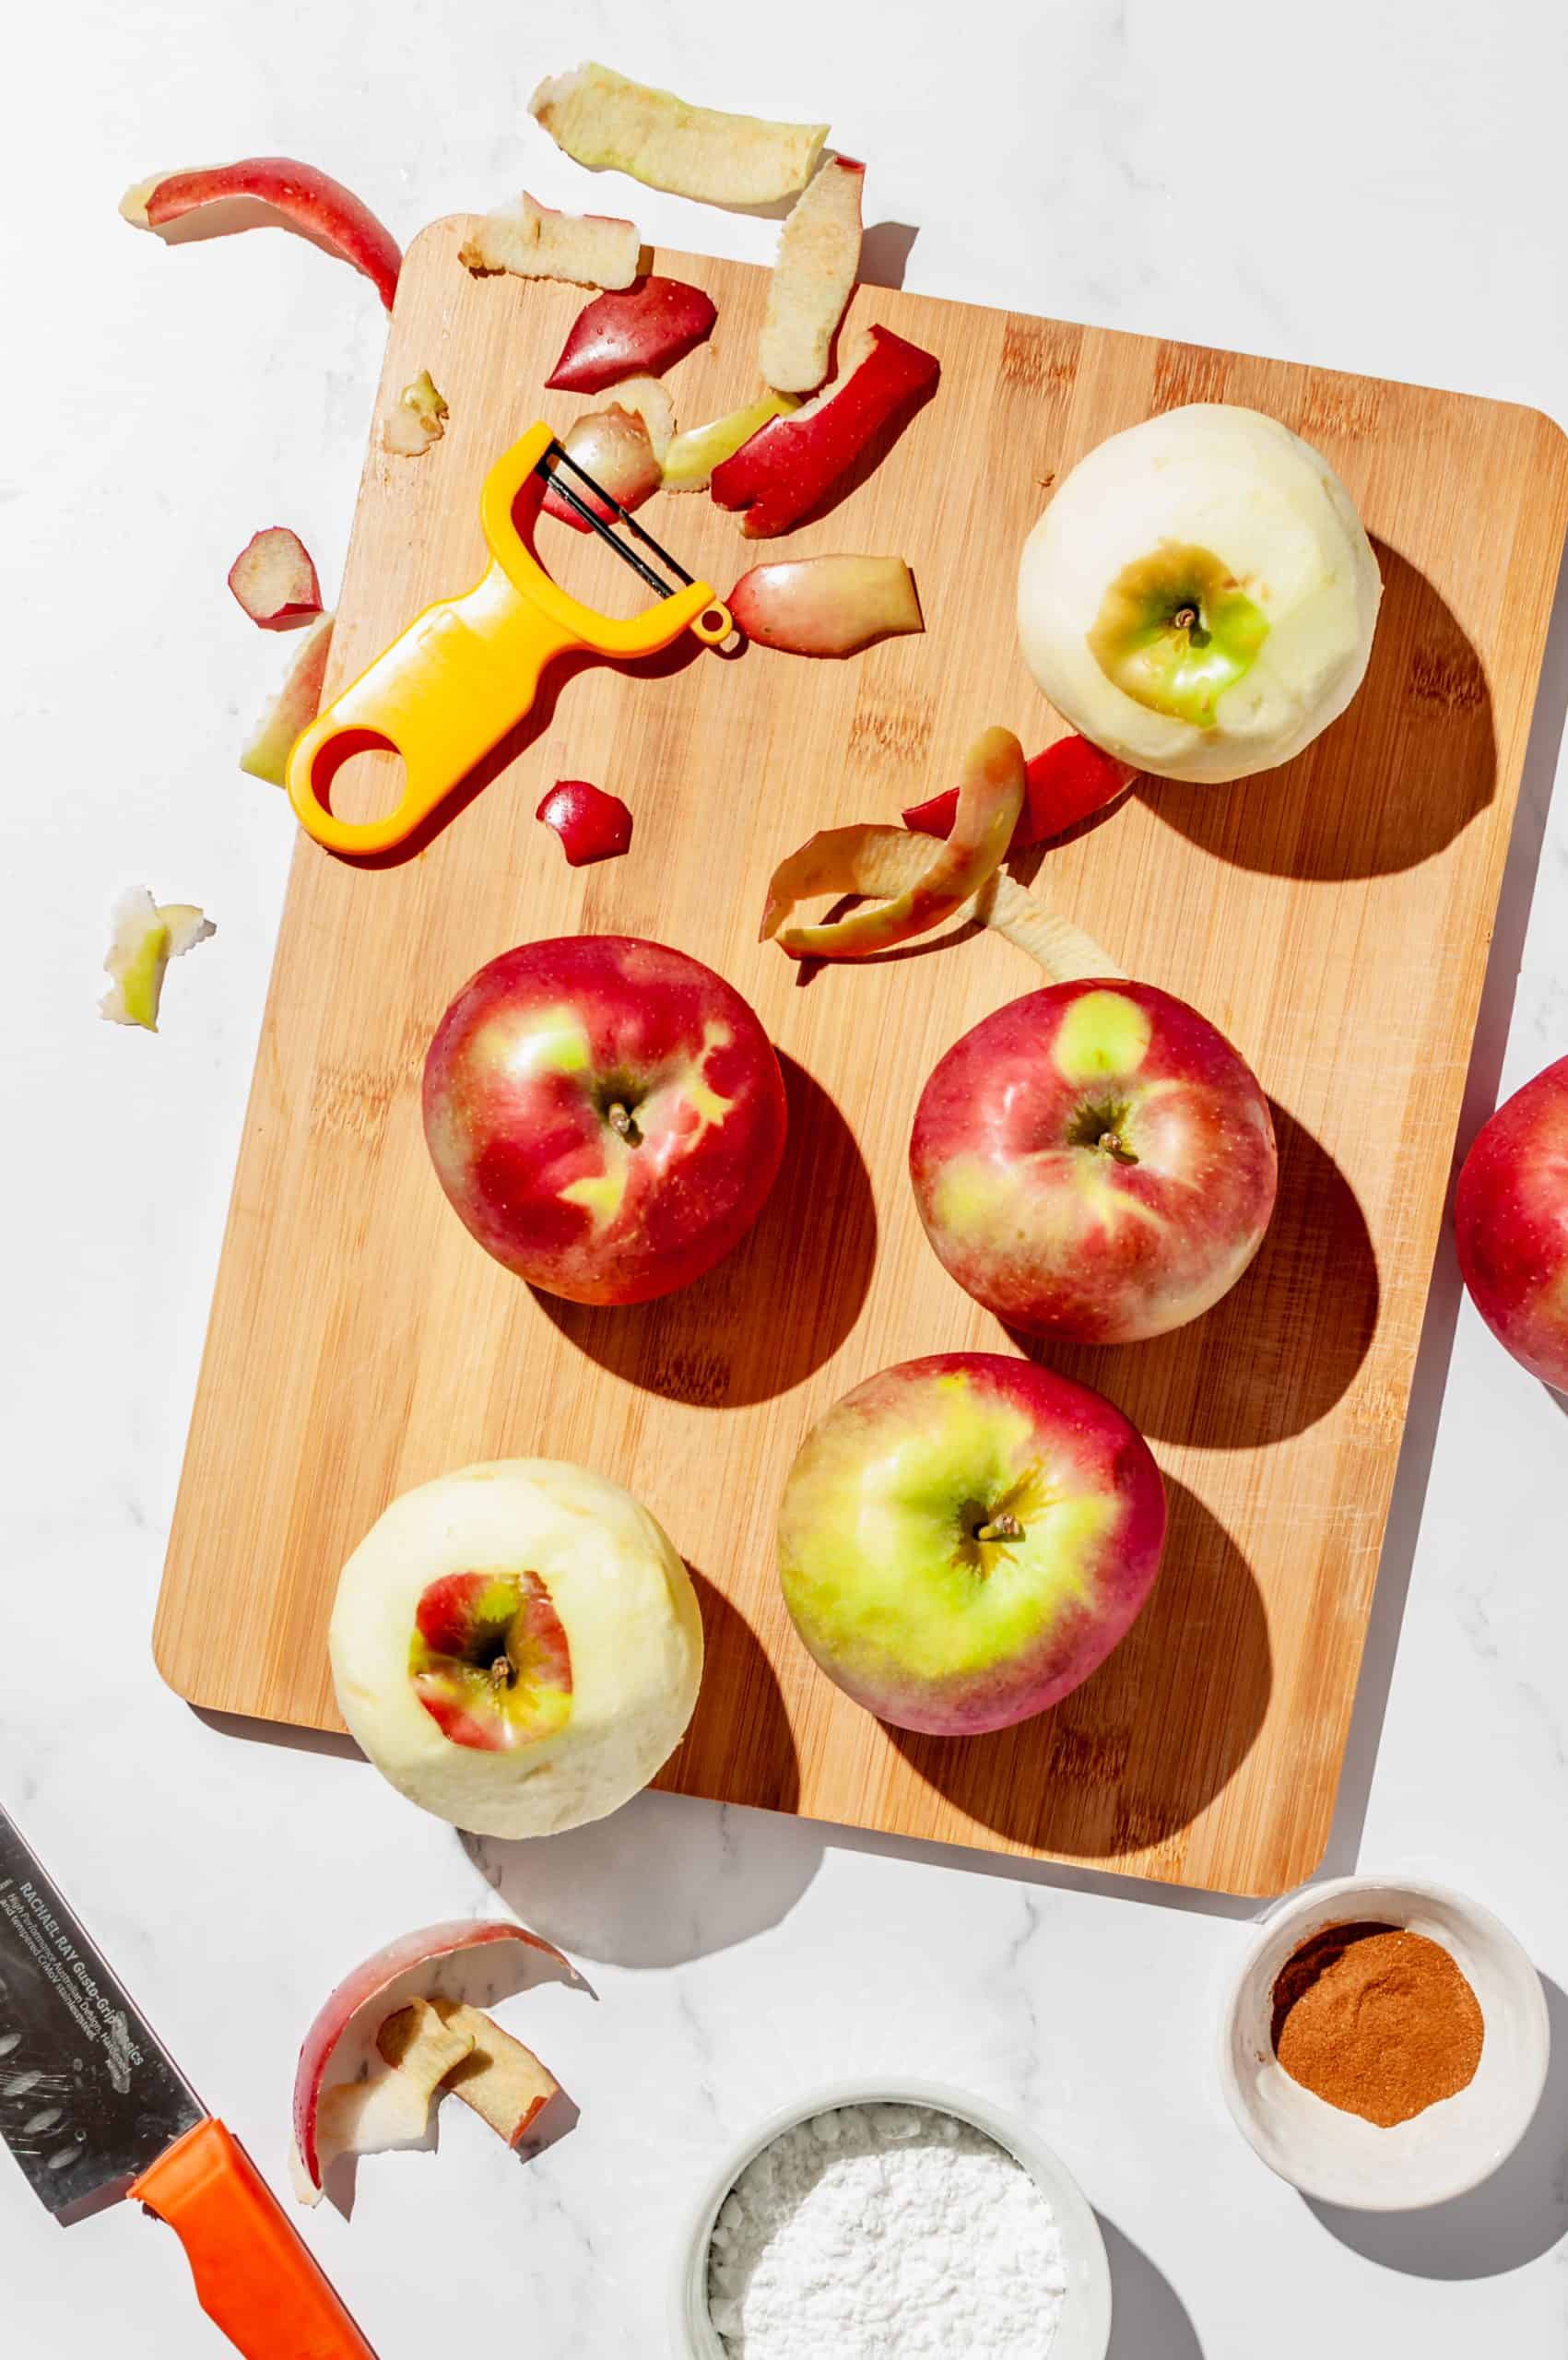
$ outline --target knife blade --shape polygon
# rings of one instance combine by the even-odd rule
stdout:
[[[136,2175],[206,2118],[206,2109],[5,1812],[0,1810],[0,2134],[45,2206],[65,2223],[75,2221],[124,2195]]]
[[[0,2135],[42,2202],[63,2224],[76,2222],[118,2197],[130,2197],[173,2228],[189,2259],[199,2302],[246,2360],[375,2360],[374,2354],[244,2150],[202,2103],[5,1811],[0,1808]]]

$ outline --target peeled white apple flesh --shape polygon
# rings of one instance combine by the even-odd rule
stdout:
[[[558,278],[614,290],[630,286],[637,275],[642,239],[634,224],[618,218],[572,215],[543,206],[525,191],[515,200],[481,217],[459,252],[459,261],[473,272],[505,272],[526,277]]]
[[[688,1572],[671,1542],[649,1512],[618,1484],[566,1461],[514,1460],[476,1465],[416,1488],[391,1504],[343,1568],[331,1620],[328,1646],[338,1705],[350,1730],[374,1765],[408,1799],[453,1825],[505,1838],[547,1835],[607,1815],[647,1784],[682,1738],[695,1703],[703,1658],[701,1617]]]
[[[1203,403],[1174,409],[1101,442],[1067,477],[1024,546],[1017,607],[1022,654],[1041,689],[1073,726],[1114,758],[1161,777],[1220,783],[1289,761],[1346,709],[1366,672],[1382,586],[1374,556],[1349,493],[1325,457],[1274,419],[1243,407]]]

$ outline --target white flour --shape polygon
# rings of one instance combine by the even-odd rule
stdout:
[[[718,2214],[709,2259],[709,2314],[731,2360],[1043,2360],[1051,2346],[1067,2288],[1063,2248],[1053,2210],[1032,2179],[1007,2152],[972,2126],[926,2107],[880,2103],[833,2109],[785,2131],[746,2167]]]

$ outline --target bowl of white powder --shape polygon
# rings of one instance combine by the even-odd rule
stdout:
[[[829,2087],[763,2122],[728,2160],[706,2191],[671,2289],[670,2342],[680,2360],[1104,2360],[1110,2338],[1112,2282],[1095,2214],[1064,2164],[1028,2130],[981,2101],[937,2085],[908,2081],[892,2087],[846,2083]]]

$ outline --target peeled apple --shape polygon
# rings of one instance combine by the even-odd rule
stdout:
[[[1160,777],[1213,783],[1243,777],[1290,761],[1346,709],[1366,672],[1382,587],[1375,558],[1349,493],[1325,457],[1276,419],[1236,405],[1197,404],[1165,412],[1100,443],[1067,477],[1024,546],[1017,607],[1022,654],[1040,687],[1072,726],[1114,757]]]

